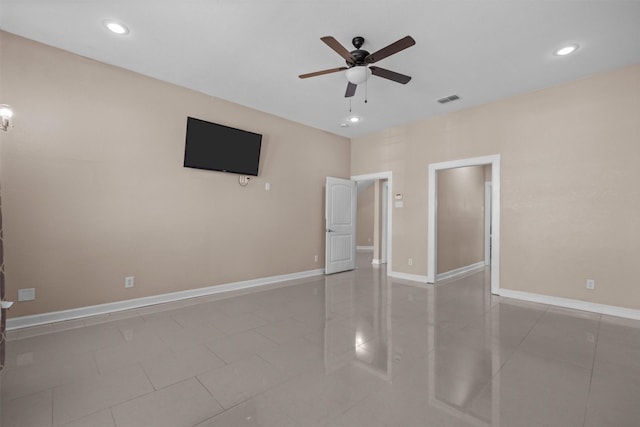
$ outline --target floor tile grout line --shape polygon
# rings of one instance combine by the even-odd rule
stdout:
[[[283,384],[287,382],[290,378],[276,384],[270,389],[266,389],[252,396],[250,396],[243,400],[234,404],[228,408],[224,407],[221,402],[218,401],[212,393],[201,381],[196,375],[195,378],[209,394],[220,406],[223,410],[219,413],[210,418],[204,420],[200,422],[200,423],[220,416],[226,412],[231,410],[253,399],[266,394],[270,390]],[[268,361],[264,361],[267,363],[271,365]],[[276,366],[274,368],[279,370]]]
[[[4,404],[6,402],[12,402],[15,400],[29,397],[34,395],[40,393],[44,392],[48,390],[52,390],[52,394],[53,396],[53,391],[57,388],[75,383],[80,378],[74,378],[67,381],[68,382],[63,382],[50,387],[47,387],[24,395],[20,395],[10,398],[12,399],[6,400],[3,396],[0,390],[0,404]],[[89,375],[94,375],[99,376],[103,375],[98,368],[97,363],[95,363],[96,370]],[[6,371],[3,371],[3,375]]]
[[[117,425],[113,416],[112,406],[108,407],[99,409],[94,412],[84,415],[79,418],[72,420],[68,421],[64,424],[60,426],[56,426],[54,427],[64,427],[70,424],[75,423],[80,420],[93,416],[103,411],[109,411],[110,414],[115,426]],[[54,426],[54,425],[52,420],[52,426]]]
[[[504,368],[508,361],[508,359],[512,357],[515,352],[520,351],[525,351],[520,349],[520,347],[525,340],[541,319],[548,310],[549,306],[544,310],[540,310],[541,314],[537,318],[536,320],[515,347],[513,352],[503,361],[501,360],[500,366],[497,370],[491,377],[492,382],[496,377],[500,375],[501,372]],[[500,342],[500,338],[498,341]]]
[[[51,390],[51,415],[50,413],[51,419],[51,426],[53,427],[54,423],[54,402],[53,391],[53,387]],[[1,418],[0,420],[0,425],[1,423]]]
[[[589,383],[587,389],[587,395],[585,405],[584,415],[583,422],[583,426],[586,426],[588,412],[589,402],[591,398],[591,390],[595,368],[598,346],[601,324],[602,326],[602,317],[600,314],[598,322],[598,327],[596,332],[594,349],[591,370],[589,379]]]
[[[144,366],[143,362],[139,362],[136,364],[139,364],[142,371],[147,379],[147,380],[151,385],[153,387],[154,391],[150,393],[152,393],[155,392],[159,390],[159,388],[157,388],[149,376],[149,375],[144,367]],[[182,382],[180,381],[179,381],[177,382]]]
[[[542,313],[538,316],[536,320],[531,327],[520,341],[516,347],[516,350],[518,350],[522,344],[531,333],[533,330],[539,323],[549,310],[550,305],[549,307],[548,305],[545,310],[542,310]]]
[[[221,360],[224,364],[223,366],[227,366],[231,363],[229,362],[227,362],[221,355],[217,354],[214,350],[209,347],[208,343],[202,343],[201,345],[209,352],[216,357]],[[199,375],[201,374],[196,374]]]
[[[114,413],[112,407],[108,408],[114,426],[117,427],[117,421],[116,421]]]
[[[540,354],[538,353],[525,350],[519,350],[525,352],[528,354],[533,355],[537,357],[542,357],[548,360],[552,360],[561,362],[566,363],[579,368],[585,369],[589,369],[589,368],[573,362],[574,361],[563,360],[558,358]],[[540,317],[524,338],[516,348],[518,351],[526,338],[542,318],[544,316],[540,316]],[[597,344],[597,336],[599,333],[601,319],[601,315],[598,315],[597,326],[598,324],[596,335],[596,342]],[[594,343],[594,352],[591,371],[591,376],[593,373],[593,366],[595,362],[595,353],[597,345]],[[545,316],[553,306],[548,306],[548,309],[544,311]]]
[[[139,365],[139,368],[145,376],[150,385],[154,390],[144,393],[140,394],[131,398],[115,404],[108,407],[98,409],[98,410],[90,414],[87,414],[75,419],[67,421],[68,422],[64,424],[68,424],[74,422],[95,414],[103,410],[110,410],[113,417],[113,409],[114,407],[131,401],[141,397],[146,396],[158,391],[153,384],[149,378],[146,372],[142,366],[141,362],[137,362],[131,365],[127,365],[130,367],[137,365]],[[101,377],[107,374],[99,374]]]

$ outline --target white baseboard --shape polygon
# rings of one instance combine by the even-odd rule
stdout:
[[[452,270],[448,271],[449,272],[441,273],[436,275],[436,281],[448,279],[464,274],[477,270],[485,268],[485,264],[484,260],[473,264]]]
[[[12,330],[71,320],[143,307],[203,296],[261,286],[286,281],[316,276],[324,274],[324,269],[316,269],[307,271],[237,282],[164,294],[84,307],[7,319],[6,324],[7,330]]]
[[[499,289],[498,294],[503,297],[516,299],[550,305],[602,314],[631,319],[640,320],[640,310],[589,302],[585,301],[565,298],[538,294],[520,291],[505,289]]]
[[[427,283],[427,276],[425,275],[418,275],[400,272],[398,272],[392,271],[388,273],[388,276],[396,278],[403,279],[420,282],[423,283]]]
[[[280,282],[317,276],[324,274],[324,269],[316,269],[307,271],[244,281],[225,284],[135,299],[40,314],[7,319],[7,330],[14,330],[29,327],[60,322],[103,314],[107,314],[121,311],[197,297],[267,285]],[[640,310],[589,302],[585,301],[512,290],[502,288],[498,290],[498,295],[504,297],[574,309],[625,318],[640,320]],[[391,277],[423,283],[427,283],[427,276],[392,271],[387,274]]]
[[[356,246],[356,250],[361,251],[373,252],[374,251],[374,247],[372,246]]]
[[[379,259],[372,259],[372,264],[374,265],[378,265],[382,264],[381,260]]]

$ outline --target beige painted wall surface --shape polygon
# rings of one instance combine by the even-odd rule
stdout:
[[[15,127],[4,135],[0,154],[8,299],[16,301],[18,288],[36,288],[36,301],[15,304],[10,314],[14,317],[322,268],[324,255],[323,188],[326,175],[349,178],[350,145],[347,139],[39,44],[2,32],[0,89],[3,101],[15,107]],[[253,177],[247,187],[239,187],[237,175],[183,168],[186,116],[195,117],[264,134],[259,177]],[[135,288],[124,289],[124,277],[135,276]],[[272,185],[268,193],[264,188],[266,181]]]
[[[640,64],[516,97],[390,129],[352,140],[351,173],[355,175],[391,170],[394,177],[394,193],[401,192],[404,196],[404,207],[393,209],[393,243],[394,271],[427,275],[427,164],[494,154],[501,154],[501,287],[509,289],[631,308],[640,310],[640,262],[640,165]],[[585,290],[585,279],[596,279],[596,290]],[[411,256],[415,264],[410,268],[405,260]]]
[[[374,185],[372,184],[358,192],[357,209],[356,238],[357,246],[373,246],[374,226]]]
[[[485,166],[471,166],[437,171],[437,274],[442,274],[457,269],[465,267],[484,261],[484,198]]]

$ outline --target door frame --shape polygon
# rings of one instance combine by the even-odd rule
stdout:
[[[436,274],[437,248],[436,244],[437,240],[436,214],[437,210],[437,171],[462,167],[492,165],[492,185],[491,224],[492,232],[491,241],[492,245],[490,266],[491,276],[491,294],[499,294],[500,288],[500,168],[500,154],[428,164],[428,236],[427,283],[435,283]]]
[[[387,276],[392,275],[392,215],[392,208],[391,204],[393,199],[392,195],[393,187],[393,175],[391,171],[385,171],[387,172],[382,172],[359,175],[351,176],[351,180],[356,181],[387,180],[386,203],[386,213],[387,211],[386,220],[386,248]]]
[[[485,184],[485,213],[485,240],[484,244],[485,258],[485,266],[489,266],[491,263],[490,255],[491,253],[491,244],[490,240],[491,234],[491,216],[492,206],[491,202],[492,196],[492,182],[488,180]]]
[[[381,264],[387,264],[387,250],[389,246],[388,241],[387,223],[389,208],[388,204],[389,194],[389,189],[388,191],[389,184],[387,180],[382,181],[381,204],[382,209],[381,216],[382,223],[381,226],[381,236],[380,249],[381,247],[380,256],[381,256],[380,261]]]

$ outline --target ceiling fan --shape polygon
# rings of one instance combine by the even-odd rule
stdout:
[[[344,47],[332,36],[325,36],[320,39],[347,61],[347,66],[335,68],[299,75],[299,78],[303,79],[346,70],[346,75],[349,82],[345,93],[345,97],[353,97],[358,84],[364,83],[368,78],[370,74],[391,80],[398,83],[405,84],[411,80],[410,76],[405,75],[389,70],[375,66],[368,66],[374,63],[414,45],[416,42],[411,36],[407,36],[371,54],[367,51],[360,48],[364,43],[364,38],[358,35],[352,39],[352,43],[356,50],[350,52]]]

